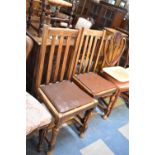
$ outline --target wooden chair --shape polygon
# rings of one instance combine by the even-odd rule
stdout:
[[[129,74],[128,69],[126,69],[120,66],[118,66],[120,59],[123,53],[126,46],[126,38],[117,32],[117,34],[110,35],[107,40],[105,46],[104,50],[103,51],[104,56],[104,60],[101,68],[102,76],[108,80],[114,83],[117,88],[118,88],[117,97],[117,99],[120,95],[124,97],[127,101],[128,103],[129,96],[123,94],[129,91]],[[118,35],[120,36],[117,36]],[[125,64],[126,66],[126,63]]]
[[[38,32],[38,36],[40,36],[41,38],[42,33],[42,29],[44,24],[51,25],[52,23],[52,26],[59,26],[55,23],[60,23],[62,22],[67,23],[67,27],[71,27],[70,26],[72,22],[72,17],[74,10],[75,12],[76,4],[76,0],[72,0],[72,3],[67,2],[63,0],[30,0],[28,9],[27,22],[27,28],[28,30],[30,26],[31,27]],[[71,8],[71,11],[69,16],[63,14],[63,16],[59,11],[59,7]],[[39,4],[39,6],[35,8],[34,7],[34,2],[40,3]],[[56,7],[56,9],[55,11],[51,11],[51,7]],[[35,16],[34,14],[35,12]]]
[[[32,95],[27,92],[26,93],[26,137],[28,138],[32,136],[35,132],[39,131],[39,136],[38,151],[41,151],[43,140],[45,137],[47,131],[52,119],[51,115],[45,106],[35,99]],[[31,51],[33,46],[33,42],[31,38],[28,36],[26,36],[26,59],[27,59]]]
[[[56,142],[56,138],[60,129],[61,125],[69,120],[76,118],[77,122],[80,122],[81,126],[79,129],[81,137],[88,126],[88,121],[90,118],[92,111],[97,104],[97,101],[92,98],[84,92],[77,86],[72,82],[70,81],[72,74],[73,67],[73,63],[75,60],[77,49],[79,45],[80,34],[81,34],[79,30],[68,29],[62,28],[52,28],[45,25],[44,28],[42,40],[42,44],[41,49],[39,55],[37,72],[36,83],[36,89],[38,96],[46,105],[53,116],[54,120],[53,121],[52,136],[50,142],[50,147],[53,148]],[[47,50],[46,43],[49,38],[51,39],[51,46],[48,52]],[[85,113],[84,117],[82,119],[78,114]]]
[[[73,72],[73,81],[86,92],[93,97],[100,100],[103,98],[109,97],[110,95],[110,100],[108,105],[104,106],[103,110],[104,110],[104,114],[103,118],[105,119],[109,116],[111,107],[115,101],[115,96],[117,91],[115,85],[97,74],[97,66],[101,51],[102,51],[103,45],[105,38],[106,32],[105,30],[101,31],[86,29],[82,29],[82,34],[76,59]],[[101,107],[103,107],[101,103],[97,104]]]

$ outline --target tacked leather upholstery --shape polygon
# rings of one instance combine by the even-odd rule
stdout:
[[[76,108],[92,102],[95,100],[80,89],[80,88],[73,83],[69,81],[62,81],[64,82],[57,83],[41,86],[41,88],[42,90],[55,107],[58,111],[58,112],[63,113]]]
[[[94,96],[102,96],[102,94],[107,93],[109,93],[115,91],[116,89],[115,85],[102,77],[95,73],[91,72],[87,73],[85,73],[77,75],[76,74],[73,78],[77,83],[78,81],[78,84],[83,85],[90,91],[88,92]]]

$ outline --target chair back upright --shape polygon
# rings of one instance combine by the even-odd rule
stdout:
[[[105,30],[102,31],[89,29],[83,28],[82,31],[81,37],[77,54],[76,59],[74,66],[73,74],[78,74],[92,71],[95,72],[98,64],[98,62],[104,41],[106,32]]]
[[[26,36],[26,60],[27,60],[29,56],[33,46],[33,42],[32,39],[28,36]]]
[[[38,61],[37,71],[36,82],[35,86],[37,90],[41,84],[45,84],[47,85],[50,83],[54,83],[60,81],[58,82],[65,80],[70,80],[72,75],[73,65],[73,64],[78,46],[78,44],[80,37],[80,30],[67,29],[63,28],[53,28],[46,25],[45,24],[43,31],[42,43],[39,54]],[[51,43],[50,47],[47,47],[46,42],[50,41]]]
[[[107,36],[104,47],[102,52],[103,56],[103,61],[101,62],[103,62],[101,66],[101,68],[105,67],[109,67],[119,65],[119,62],[122,55],[126,47],[126,37],[124,36],[119,32],[116,32],[112,34]]]

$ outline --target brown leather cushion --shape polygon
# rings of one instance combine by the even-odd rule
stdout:
[[[116,90],[116,86],[112,83],[108,81],[102,77],[95,73],[91,72],[87,73],[76,75],[72,78],[80,84],[84,85],[89,91],[93,96],[102,96],[102,94],[107,93],[108,93],[112,92]]]
[[[128,91],[129,89],[129,81],[125,82],[121,82],[112,77],[108,74],[105,72],[103,72],[103,76],[117,86],[120,90],[121,91]]]
[[[64,81],[62,82],[53,84],[42,86],[41,87],[42,90],[48,98],[52,103],[57,110],[62,113],[63,113],[76,108],[92,102],[95,100],[80,89],[80,88],[73,83],[69,81]]]

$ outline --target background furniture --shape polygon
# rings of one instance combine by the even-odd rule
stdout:
[[[91,116],[92,111],[98,102],[92,98],[81,90],[80,88],[70,81],[72,74],[73,67],[73,63],[75,60],[76,53],[78,48],[80,36],[81,34],[79,30],[66,29],[62,28],[51,28],[46,25],[44,27],[42,42],[41,49],[39,53],[37,69],[37,74],[35,84],[36,91],[39,99],[43,101],[46,105],[51,113],[53,117],[53,123],[54,125],[52,129],[52,136],[50,142],[51,149],[53,148],[56,142],[56,138],[63,123],[72,119],[77,120],[78,124],[80,124],[79,132],[82,137],[88,125],[88,122]],[[48,51],[46,44],[50,37],[51,45]],[[74,40],[74,45],[72,48],[71,43],[72,40]],[[84,113],[84,117],[78,115]]]
[[[43,24],[45,24],[45,23],[49,25],[56,26],[60,26],[60,22],[67,23],[67,26],[65,23],[65,27],[71,27],[73,15],[73,13],[76,8],[76,0],[72,0],[72,3],[67,2],[63,0],[30,0],[29,3],[27,19],[27,28],[31,27],[30,26],[37,31],[39,36],[41,36],[42,28],[43,28]],[[63,7],[67,7],[71,8],[69,16],[62,13],[60,13],[60,8]],[[38,7],[37,5],[35,9],[34,7],[34,3],[36,2],[38,3]]]
[[[98,29],[103,29],[105,27],[110,27],[114,28],[116,27],[120,27],[121,24],[127,12],[127,10],[123,8],[118,7],[108,3],[104,2],[97,3],[92,1],[91,1],[88,8],[86,15],[93,18],[95,20],[95,24],[94,24],[93,28]]]

